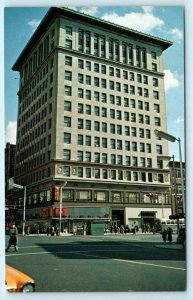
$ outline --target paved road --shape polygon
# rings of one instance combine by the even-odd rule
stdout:
[[[55,237],[39,236],[20,237],[19,242],[19,252],[10,251],[6,256],[6,262],[30,275],[36,280],[36,292],[82,292],[95,292],[99,291],[103,292],[140,291],[184,291],[186,279],[185,250],[180,250],[157,248],[162,243],[160,235],[118,235],[116,236],[104,236],[100,237],[84,236]]]

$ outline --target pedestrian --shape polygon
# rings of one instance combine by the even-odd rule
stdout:
[[[164,243],[166,243],[167,237],[167,232],[165,228],[162,234],[162,236]]]
[[[12,223],[10,230],[10,236],[9,243],[6,249],[6,252],[8,252],[10,247],[13,245],[15,249],[15,251],[18,251],[18,231],[16,225],[15,227],[15,223]]]
[[[172,242],[172,228],[169,227],[167,231],[168,235],[168,240],[171,244]]]

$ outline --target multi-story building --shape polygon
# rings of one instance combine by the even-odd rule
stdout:
[[[174,215],[178,214],[182,215],[185,214],[183,205],[184,207],[183,201],[185,201],[185,199],[183,199],[182,190],[182,176],[181,172],[180,163],[179,161],[170,161],[169,165],[170,169],[171,186],[172,196],[172,215]],[[182,170],[183,174],[184,186],[185,188],[185,163],[182,163]]]
[[[62,192],[63,214],[70,219],[92,217],[107,217],[120,224],[136,225],[141,226],[142,222],[152,224],[154,218],[162,216],[163,203],[166,215],[171,215],[170,182],[170,172],[166,162],[157,157],[169,155],[167,141],[158,139],[154,133],[155,129],[166,131],[167,124],[164,85],[163,60],[162,53],[173,43],[159,38],[123,27],[65,8],[51,8],[46,15],[15,63],[12,69],[20,73],[16,159],[15,182],[27,186],[27,218],[57,218],[59,214],[59,187],[63,185]],[[18,196],[18,202],[22,202],[22,195]]]

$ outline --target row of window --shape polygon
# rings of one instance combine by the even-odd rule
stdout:
[[[120,165],[124,165],[136,167],[146,167],[151,168],[152,166],[152,158],[147,157],[145,158],[143,157],[118,155],[114,154],[110,154],[97,152],[83,151],[77,151],[77,154],[76,161],[83,162],[93,162],[98,163],[116,165],[114,164]],[[71,160],[71,150],[67,149],[63,149],[63,158],[66,162]],[[162,169],[163,167],[163,161],[158,159],[157,162],[157,168]],[[157,150],[158,152],[160,148],[158,146]]]
[[[112,170],[106,169],[93,168],[85,167],[73,167],[71,170],[71,166],[64,166],[63,169],[63,176],[65,177],[76,176],[80,178],[87,178],[104,179],[119,180],[134,181],[151,182],[156,181],[160,183],[163,183],[165,178],[165,181],[169,181],[167,177],[160,173],[156,174],[146,172],[130,171],[115,170],[111,169]]]
[[[127,64],[134,65],[138,67],[147,68],[147,52],[146,48],[138,46],[134,47],[134,45],[130,43],[125,42],[121,42],[117,39],[109,37],[109,38],[101,34],[95,33],[93,39],[90,31],[79,28],[78,32],[78,45],[77,50],[83,52],[87,54],[93,54],[100,57],[122,62]],[[71,26],[71,35],[70,33],[69,26],[67,26],[66,32],[65,47],[69,49],[73,49],[74,48],[72,36],[73,34],[73,30]],[[154,62],[157,58],[156,52],[151,50],[151,57]]]

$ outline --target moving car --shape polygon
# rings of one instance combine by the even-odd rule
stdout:
[[[25,293],[30,292],[35,292],[35,283],[33,279],[27,275],[20,271],[8,265],[6,265],[6,280],[5,278],[6,291],[11,292],[21,292]]]

